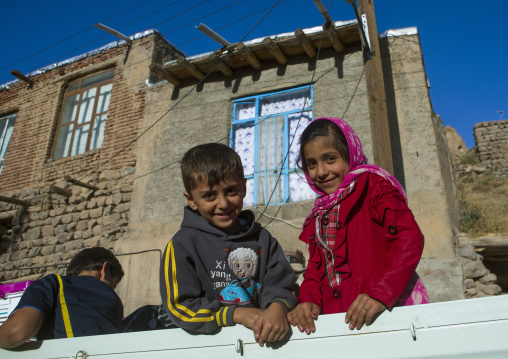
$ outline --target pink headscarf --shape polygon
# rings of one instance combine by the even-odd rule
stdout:
[[[405,199],[407,204],[407,198],[403,188],[397,180],[390,173],[378,166],[369,164],[367,158],[364,154],[360,139],[349,124],[343,120],[338,118],[326,117],[328,118],[319,118],[312,121],[323,120],[327,120],[332,122],[339,126],[346,138],[350,154],[350,172],[345,177],[339,187],[334,193],[327,195],[320,189],[313,184],[307,172],[304,171],[307,181],[313,191],[320,195],[316,200],[310,214],[305,221],[304,226],[319,212],[327,209],[336,204],[341,195],[356,178],[363,173],[368,172],[378,175],[389,181],[397,188],[399,192]]]

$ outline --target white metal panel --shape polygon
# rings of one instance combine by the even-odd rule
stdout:
[[[508,358],[508,296],[493,297],[397,308],[390,312],[385,312],[371,326],[350,332],[344,321],[345,314],[321,316],[317,323],[317,332],[310,335],[294,332],[287,341],[261,348],[255,342],[251,331],[241,326],[223,328],[220,332],[214,335],[199,335],[176,329],[54,340],[27,344],[22,347],[23,351],[0,351],[0,358],[24,359],[29,358],[75,358],[81,349],[91,358],[228,358],[242,357],[235,350],[238,338],[244,342],[243,358],[260,358],[312,357],[334,353],[338,356],[352,356],[362,358]],[[410,329],[413,325],[414,329],[415,340]]]

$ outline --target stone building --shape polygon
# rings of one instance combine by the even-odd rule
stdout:
[[[35,85],[30,90],[25,83],[16,83],[0,92],[0,116],[7,124],[13,114],[17,114],[0,181],[0,191],[27,201],[32,197],[47,198],[39,204],[40,210],[30,207],[20,211],[18,205],[9,204],[0,214],[4,227],[1,262],[4,267],[2,281],[40,276],[71,256],[58,254],[96,243],[110,245],[120,257],[127,274],[117,289],[129,311],[141,305],[159,303],[158,276],[160,252],[179,227],[185,202],[178,161],[188,149],[200,143],[219,142],[230,145],[240,152],[245,165],[249,191],[245,201],[266,228],[276,236],[285,250],[307,252],[298,238],[302,223],[312,206],[314,197],[308,190],[295,163],[293,139],[312,118],[327,116],[341,117],[350,123],[362,140],[365,153],[372,159],[378,135],[371,129],[363,53],[356,22],[336,22],[332,31],[321,26],[242,43],[210,53],[186,57],[152,33],[134,40],[124,65],[126,45],[120,45],[34,76]],[[380,42],[387,103],[394,174],[406,189],[410,206],[426,238],[424,257],[418,269],[430,291],[431,299],[437,301],[463,298],[462,264],[455,256],[454,238],[457,233],[458,203],[450,156],[441,120],[433,112],[418,33],[415,27],[381,34]],[[64,153],[67,145],[58,147],[57,133],[66,133],[60,115],[66,89],[77,80],[110,68],[114,69],[110,102],[101,149],[92,149],[90,140],[81,154],[54,160],[54,153]],[[65,174],[96,187],[84,188],[62,180]],[[23,145],[23,130],[37,136],[30,147]],[[70,189],[69,197],[56,192],[54,187]],[[41,255],[30,256],[30,251],[40,244]],[[39,98],[26,97],[39,87]],[[51,267],[31,269],[40,262]],[[29,179],[18,180],[24,171]],[[32,129],[37,116],[38,131]],[[42,80],[46,86],[36,86]]]

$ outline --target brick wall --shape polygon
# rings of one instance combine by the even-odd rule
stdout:
[[[65,174],[79,179],[103,164],[100,170],[115,169],[136,165],[135,143],[128,146],[138,135],[145,106],[145,81],[149,76],[149,68],[153,55],[154,40],[159,34],[151,35],[134,40],[124,64],[127,45],[119,45],[55,68],[31,77],[34,82],[33,88],[29,88],[27,84],[21,81],[11,84],[9,88],[0,91],[0,116],[17,113],[16,121],[6,157],[4,167],[0,177],[0,193],[4,194],[30,188],[40,188],[62,179]],[[113,86],[102,148],[76,156],[52,161],[50,157],[55,135],[55,130],[61,109],[63,95],[67,83],[63,77],[71,75],[67,80],[73,80],[80,77],[79,70],[96,68],[100,69],[102,64],[114,62],[115,71]],[[112,158],[117,152],[126,147],[119,155]]]
[[[493,121],[477,123],[473,127],[475,143],[478,149],[477,152],[481,165],[489,169],[496,171],[497,173],[508,177],[508,120],[500,120],[498,121]]]

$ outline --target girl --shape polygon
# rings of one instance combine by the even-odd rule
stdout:
[[[358,137],[351,127],[344,121],[336,118],[322,118],[314,120],[302,133],[300,149],[301,165],[310,186],[319,195],[310,214],[305,220],[303,231],[299,238],[308,245],[310,255],[304,281],[301,286],[299,298],[300,304],[287,315],[289,323],[308,333],[315,331],[314,319],[320,314],[347,312],[345,319],[351,329],[360,329],[364,324],[369,325],[375,316],[394,305],[408,305],[428,303],[429,299],[423,284],[416,274],[415,269],[420,259],[423,248],[423,236],[408,207],[404,191],[395,178],[380,167],[368,164]]]

